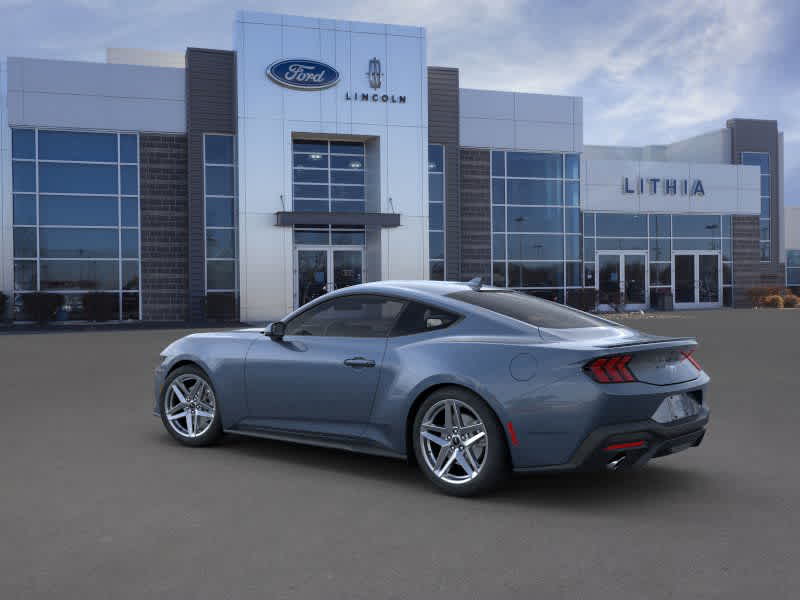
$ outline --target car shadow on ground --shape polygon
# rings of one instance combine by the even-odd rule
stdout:
[[[655,460],[643,468],[614,472],[607,471],[524,474],[516,474],[496,492],[482,497],[483,500],[509,505],[569,508],[577,510],[618,509],[640,505],[653,500],[657,506],[674,499],[685,498],[686,494],[707,493],[719,483],[694,467],[679,467]],[[399,484],[422,493],[441,494],[426,482],[417,467],[405,461],[335,449],[228,434],[220,444],[207,450],[227,453],[243,458],[294,465],[302,476],[305,471],[310,478],[318,471],[334,472],[345,477],[362,481],[367,493],[370,485]],[[155,436],[166,445],[178,445],[165,433]]]

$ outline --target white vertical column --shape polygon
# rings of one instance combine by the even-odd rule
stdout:
[[[0,291],[10,296],[8,302],[12,301],[11,295],[13,291],[13,259],[12,230],[13,206],[11,188],[11,133],[8,121],[7,98],[8,91],[7,64],[5,59],[0,59]]]

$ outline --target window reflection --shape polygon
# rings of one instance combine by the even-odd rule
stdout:
[[[138,135],[130,133],[110,133],[21,129],[13,129],[12,134],[12,188],[18,192],[14,197],[14,254],[17,259],[14,265],[14,289],[22,294],[15,297],[15,305],[23,306],[24,293],[37,291],[67,292],[56,319],[85,319],[84,299],[87,293],[101,292],[110,296],[114,309],[112,319],[139,319],[139,210]],[[18,318],[26,317],[21,310],[14,309]]]

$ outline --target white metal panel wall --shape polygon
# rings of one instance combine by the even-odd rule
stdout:
[[[421,28],[297,17],[243,11],[238,13],[234,31],[237,54],[239,177],[240,263],[240,307],[242,320],[254,322],[281,317],[293,307],[293,249],[291,228],[275,226],[275,211],[292,210],[292,136],[297,133],[326,136],[353,135],[377,141],[380,174],[369,178],[370,209],[401,213],[401,227],[382,230],[381,254],[379,278],[426,279],[428,250],[427,231],[427,78],[425,30]],[[283,87],[266,78],[266,69],[273,61],[292,58],[316,59],[336,67],[341,77],[339,84],[322,91],[296,90]],[[406,97],[406,103],[347,101],[344,93],[377,93]],[[384,76],[381,90],[371,90],[366,76],[371,58],[379,58]]]
[[[185,69],[159,67],[19,58],[8,58],[9,124],[14,125],[90,129],[183,133],[186,127],[185,104]]]
[[[758,168],[752,166],[672,162],[628,161],[593,159],[582,159],[581,205],[585,210],[638,212],[683,213],[760,214],[760,174]],[[625,176],[629,181],[630,189],[637,190],[638,179],[660,178],[656,193],[651,193],[646,181],[644,193],[625,193],[622,188]],[[680,180],[689,180],[690,190],[693,180],[702,180],[704,195],[680,194]],[[664,178],[678,179],[678,194],[664,194],[663,183]]]
[[[13,287],[12,230],[13,207],[11,189],[11,169],[10,130],[7,118],[7,62],[0,58],[0,292],[10,295]]]
[[[785,206],[783,212],[785,248],[788,250],[800,250],[800,206]]]
[[[489,148],[501,148],[565,152],[581,152],[583,148],[582,115],[582,99],[577,97],[466,89],[460,89],[460,145],[464,147]]]

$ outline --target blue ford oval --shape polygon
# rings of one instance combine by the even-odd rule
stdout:
[[[313,60],[305,59],[286,59],[274,62],[267,68],[267,75],[278,84],[295,89],[316,90],[332,87],[339,81],[340,77],[338,70],[328,64]]]

